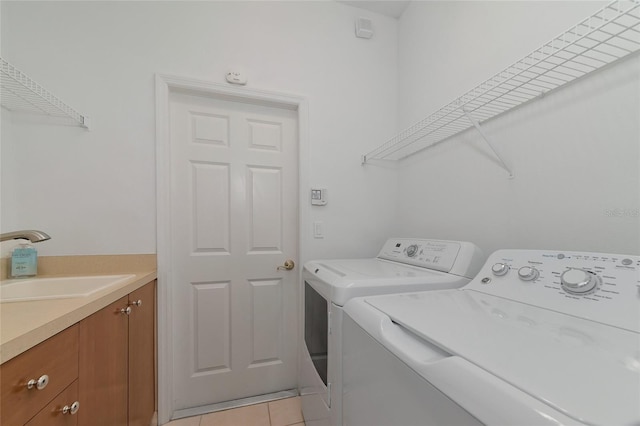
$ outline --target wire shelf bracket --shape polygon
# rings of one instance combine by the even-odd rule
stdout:
[[[477,130],[483,139],[487,144],[501,164],[502,168],[508,172],[509,179],[513,179],[514,176],[513,173],[497,150],[495,148],[491,141],[485,133],[481,127],[478,121],[464,108],[461,109],[467,118]]]
[[[89,118],[81,114],[63,102],[40,85],[2,58],[0,56],[0,67],[1,81],[0,102],[3,107],[10,111],[37,114],[53,117],[67,119],[85,129],[89,129]]]
[[[510,110],[640,50],[640,0],[615,0],[552,40],[412,126],[405,129],[381,145],[361,157],[363,166],[373,160],[400,160],[441,142],[472,127],[476,128],[487,142],[509,174],[514,176],[481,129],[479,124]]]

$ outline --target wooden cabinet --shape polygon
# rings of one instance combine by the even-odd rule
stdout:
[[[5,426],[149,426],[155,411],[156,377],[156,345],[155,341],[156,285],[153,281],[5,363],[0,366],[0,425]],[[28,381],[41,379],[47,384],[39,389],[36,383],[28,389]],[[71,414],[73,402],[79,402],[79,409]]]
[[[133,425],[149,426],[155,410],[155,282],[152,282],[80,322],[79,343],[79,380],[82,409],[79,414],[79,426],[106,426]]]
[[[23,425],[44,409],[78,378],[78,325],[74,325],[5,363],[0,367],[1,389],[1,405],[0,424],[9,426]],[[32,380],[37,381],[41,379],[40,390],[37,384],[29,387],[28,383]],[[78,399],[65,400],[64,404],[71,404]],[[76,417],[71,415],[61,416],[53,415],[57,418]],[[50,422],[46,424],[68,424]]]

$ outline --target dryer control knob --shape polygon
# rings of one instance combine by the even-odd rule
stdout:
[[[510,269],[508,265],[504,263],[497,263],[493,265],[491,269],[493,274],[497,276],[501,276],[506,275],[509,270]]]
[[[564,290],[572,294],[584,294],[596,288],[601,281],[600,277],[594,273],[583,269],[572,268],[563,272],[561,276],[561,285]]]
[[[538,278],[539,274],[539,272],[536,268],[528,266],[523,266],[525,267],[521,267],[518,271],[518,275],[521,280],[526,281],[532,281]]]
[[[406,250],[407,256],[410,257],[415,257],[418,252],[418,245],[414,244],[413,244],[409,246],[408,246]]]

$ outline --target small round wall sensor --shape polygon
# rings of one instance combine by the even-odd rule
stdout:
[[[226,81],[232,84],[242,85],[246,85],[247,81],[247,75],[239,71],[231,71],[226,74]]]

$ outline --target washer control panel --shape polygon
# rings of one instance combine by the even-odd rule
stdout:
[[[476,277],[464,289],[473,290],[586,319],[634,331],[640,332],[640,256],[577,252],[557,252],[538,250],[498,250],[491,255]]]
[[[449,272],[453,266],[461,249],[462,242],[422,239],[408,239],[398,238],[396,239],[389,239],[385,244],[378,255],[378,258],[411,264],[415,266],[424,267],[437,270],[444,272]]]
[[[390,238],[385,243],[376,258],[388,261],[399,262],[410,265],[460,276],[470,279],[476,276],[486,258],[480,249],[472,242],[411,238]]]

